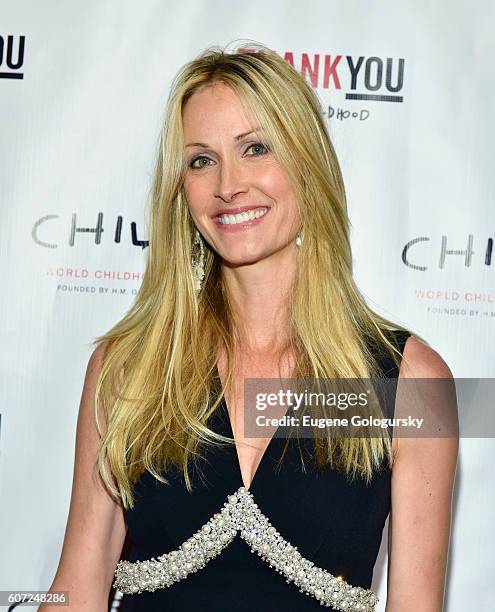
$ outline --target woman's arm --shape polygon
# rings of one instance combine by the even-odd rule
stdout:
[[[126,532],[123,510],[120,504],[115,502],[104,487],[94,465],[96,460],[99,438],[95,422],[93,397],[105,345],[100,345],[95,349],[88,363],[78,416],[76,439],[74,472],[71,499],[64,541],[60,561],[50,591],[69,591],[69,607],[62,609],[80,612],[107,612],[109,594],[116,565],[120,557]],[[60,606],[41,605],[38,609],[44,612],[60,612]]]
[[[402,437],[397,439],[397,453],[392,472],[391,512],[389,519],[389,558],[386,612],[442,612],[450,532],[452,495],[458,452],[458,437],[434,438],[430,437],[416,438]],[[407,340],[399,378],[437,378],[452,379],[452,373],[440,356],[432,349],[411,337]]]

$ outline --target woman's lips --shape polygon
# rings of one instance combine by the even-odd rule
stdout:
[[[249,218],[235,222],[223,223],[219,220],[221,216],[226,215],[232,219],[233,217],[244,213],[223,213],[214,217],[213,220],[217,227],[222,230],[228,232],[232,232],[241,231],[245,229],[248,229],[257,225],[270,213],[270,207],[259,206],[261,207],[248,208],[243,212],[254,211],[266,211],[262,215],[256,218]]]

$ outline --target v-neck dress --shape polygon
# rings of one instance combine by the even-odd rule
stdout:
[[[260,509],[285,539],[298,549],[302,556],[354,586],[370,588],[385,521],[390,511],[391,491],[391,471],[385,461],[368,486],[361,477],[351,482],[341,472],[329,468],[319,469],[314,461],[314,439],[290,439],[281,467],[274,471],[286,442],[284,438],[273,437],[263,455],[249,489]],[[161,484],[146,470],[136,484],[134,509],[124,511],[128,529],[129,552],[126,557],[129,562],[148,560],[176,549],[207,522],[213,515],[221,510],[229,495],[243,485],[237,452],[234,445],[204,449],[204,459],[191,468],[192,492],[187,491],[181,470],[173,468],[164,473],[169,485]],[[151,592],[124,595],[119,609],[123,612],[254,612],[316,611],[325,609],[316,599],[302,592],[251,551],[247,543],[237,535],[221,553],[196,572],[170,586]],[[226,404],[222,401],[208,426],[229,437],[233,435]],[[394,399],[399,371],[391,358],[380,353],[376,355],[384,374],[390,381]],[[394,337],[401,353],[409,334],[395,330]],[[387,416],[394,417],[394,400],[386,404]],[[300,454],[302,448],[306,471],[302,470]]]

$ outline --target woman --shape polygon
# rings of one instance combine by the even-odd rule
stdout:
[[[112,583],[124,592],[122,610],[318,610],[323,605],[335,610],[374,610],[376,598],[370,587],[384,523],[390,510],[387,612],[442,611],[457,444],[456,438],[334,437],[329,429],[324,438],[282,441],[277,437],[246,439],[243,426],[254,413],[244,402],[243,381],[249,378],[452,378],[443,359],[421,339],[370,310],[354,283],[343,177],[314,92],[290,65],[262,45],[253,51],[230,54],[211,48],[185,66],[176,78],[169,97],[153,184],[149,256],[139,296],[129,313],[101,339],[89,362],[78,421],[73,491],[62,557],[51,590],[70,590],[71,610],[104,610]],[[126,561],[119,562],[127,527],[131,548]]]

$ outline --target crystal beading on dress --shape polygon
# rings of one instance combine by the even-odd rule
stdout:
[[[124,560],[119,562],[115,571],[115,580],[113,586],[125,594],[133,594],[167,587],[204,567],[207,562],[220,554],[240,531],[240,535],[257,554],[289,582],[293,582],[303,592],[317,599],[321,605],[349,612],[374,612],[378,598],[372,590],[353,586],[318,567],[304,557],[278,533],[256,504],[252,495],[245,487],[240,487],[237,492],[229,496],[220,512],[216,514],[199,530],[176,550],[146,561],[129,562]]]

